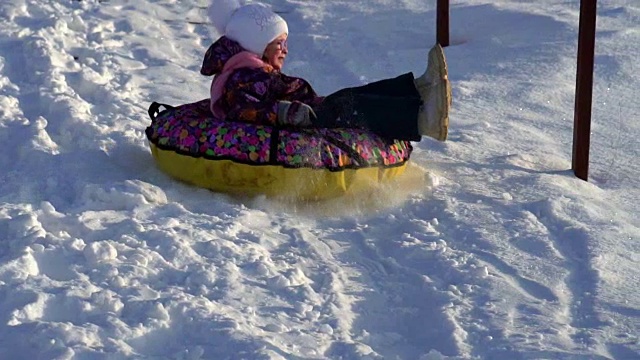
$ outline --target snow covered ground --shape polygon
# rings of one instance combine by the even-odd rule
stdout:
[[[262,198],[240,199],[191,187],[168,178],[154,166],[144,134],[150,101],[178,104],[206,98],[210,79],[198,74],[204,51],[218,35],[206,23],[206,0],[2,0],[0,8],[0,359],[640,359],[640,140],[640,5],[637,0],[599,1],[590,183],[573,178],[570,169],[579,0],[452,0],[450,47],[446,48],[454,94],[450,138],[445,144],[427,139],[415,144],[411,170],[399,183],[371,198],[355,197],[313,204],[286,204]],[[274,0],[269,2],[290,23],[290,53],[284,72],[309,79],[321,94],[410,71],[423,72],[427,50],[435,41],[435,0]]]

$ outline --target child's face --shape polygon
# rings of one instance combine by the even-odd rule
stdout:
[[[287,53],[288,55],[287,39],[288,35],[284,33],[272,41],[266,48],[264,53],[263,58],[268,64],[272,66],[277,70],[281,70],[284,64]]]

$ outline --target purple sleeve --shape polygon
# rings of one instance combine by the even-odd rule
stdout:
[[[270,125],[276,124],[278,115],[278,101],[289,101],[293,103],[304,103],[315,109],[322,101],[324,97],[319,97],[308,82],[303,79],[291,77],[278,73],[271,73],[260,70],[243,68],[236,71],[229,78],[225,86],[224,100],[222,104],[229,119],[246,122]],[[288,118],[294,116],[294,109],[299,109],[299,104],[295,105],[287,114]],[[290,123],[291,118],[283,122]]]
[[[226,108],[226,112],[229,119],[246,122],[269,125],[275,124],[277,119],[277,101],[268,90],[270,86],[270,74],[254,72],[248,76],[247,72],[237,71],[227,81],[225,88],[225,94],[222,106]]]
[[[318,106],[324,98],[317,95],[317,94],[310,84],[305,80],[301,78],[292,77],[282,74],[281,75],[281,80],[283,84],[283,94],[281,100],[294,101],[298,101],[314,107]]]

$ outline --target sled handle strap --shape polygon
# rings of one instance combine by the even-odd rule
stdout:
[[[326,133],[324,136],[325,141],[330,144],[335,146],[349,156],[354,161],[360,166],[364,166],[366,163],[366,161],[359,152],[348,145],[344,142]]]
[[[277,165],[278,146],[280,141],[280,126],[276,125],[272,127],[272,130],[270,142],[269,159],[269,164],[273,165]]]
[[[173,106],[156,102],[152,102],[148,110],[149,117],[150,117],[152,121],[155,121],[158,115],[160,115],[162,112],[170,110],[175,108]],[[160,111],[160,107],[164,107],[164,110]]]

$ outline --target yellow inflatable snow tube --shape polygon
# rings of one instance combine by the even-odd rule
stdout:
[[[155,103],[148,108],[152,123],[146,130],[152,154],[159,168],[170,176],[196,186],[220,192],[245,195],[264,195],[272,197],[302,200],[317,200],[335,197],[384,183],[398,176],[404,171],[412,149],[409,142],[383,139],[369,132],[356,129],[288,129],[213,119],[209,111],[209,100],[203,100],[199,102],[176,107]],[[158,111],[164,105],[164,111]]]

